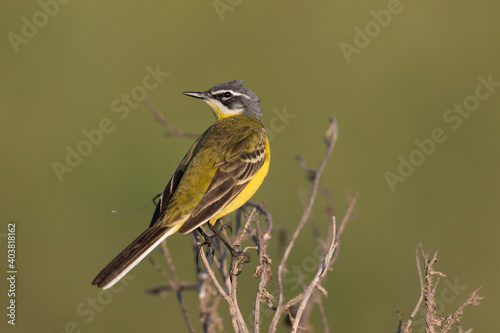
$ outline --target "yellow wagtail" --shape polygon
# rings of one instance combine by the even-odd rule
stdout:
[[[110,288],[125,275],[167,237],[178,231],[182,234],[188,233],[208,222],[213,226],[218,219],[234,211],[244,204],[257,191],[268,172],[270,160],[270,149],[268,139],[262,121],[262,111],[259,98],[255,94],[242,84],[242,79],[219,84],[203,92],[185,92],[183,94],[204,100],[215,114],[217,121],[200,136],[188,151],[170,180],[161,196],[149,227],[135,240],[116,257],[97,275],[92,284],[105,289]]]

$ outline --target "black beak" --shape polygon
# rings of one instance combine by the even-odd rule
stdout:
[[[183,94],[189,96],[200,99],[206,99],[207,97],[206,93],[204,92],[183,92]]]

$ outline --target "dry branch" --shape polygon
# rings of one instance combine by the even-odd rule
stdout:
[[[150,256],[148,256],[150,261],[157,270],[165,279],[168,285],[171,289],[175,291],[182,314],[188,328],[189,332],[194,333],[195,331],[188,314],[187,308],[183,299],[182,294],[181,285],[177,277],[170,255],[166,246],[166,241],[163,241],[161,246],[164,258],[165,258],[170,271],[171,276],[169,276],[157,262]]]
[[[326,165],[335,145],[337,137],[337,125],[335,118],[331,117],[330,122],[330,126],[326,133],[331,135],[324,140],[327,144],[327,149],[324,157],[314,175],[313,186],[308,204],[298,225],[286,249],[278,268],[277,274],[278,294],[278,302],[276,308],[276,312],[271,323],[269,331],[271,332],[275,332],[280,318],[284,310],[286,310],[283,306],[283,274],[286,268],[286,263],[297,238],[300,232],[307,221],[310,215],[316,196],[318,190],[321,177]]]
[[[157,121],[168,130],[163,134],[166,136],[175,136],[194,139],[198,138],[199,134],[194,133],[185,131],[175,126],[166,120],[156,106],[151,100],[148,95],[144,99],[144,101]]]
[[[423,301],[425,301],[425,329],[426,333],[447,333],[452,327],[456,323],[458,333],[461,331],[460,320],[466,306],[478,306],[482,298],[478,294],[480,287],[471,293],[467,300],[459,306],[459,307],[453,314],[440,318],[436,311],[436,303],[435,296],[437,288],[439,282],[439,278],[446,278],[444,274],[436,270],[434,266],[437,261],[438,250],[431,256],[428,251],[424,252],[422,244],[419,244],[419,249],[416,250],[417,265],[421,289],[420,297],[412,313],[406,323],[402,324],[401,317],[398,329],[398,333],[410,333],[412,322],[416,315]],[[420,263],[420,256],[423,261],[423,273]],[[435,276],[439,277],[434,283]]]
[[[336,226],[330,191],[326,188],[321,188],[320,181],[337,139],[337,125],[333,116],[324,138],[327,148],[319,167],[315,170],[307,167],[304,157],[299,157],[301,167],[312,182],[312,189],[305,205],[304,212],[290,240],[284,242],[285,248],[277,270],[277,301],[266,288],[272,279],[271,258],[268,252],[268,244],[273,231],[272,215],[261,205],[249,202],[236,213],[236,236],[231,245],[238,250],[242,248],[242,243],[250,240],[253,244],[244,247],[244,251],[255,248],[259,260],[254,275],[258,280],[257,290],[255,298],[253,322],[247,324],[238,305],[236,264],[233,259],[231,267],[228,267],[229,253],[217,240],[214,244],[218,254],[213,264],[220,275],[219,281],[207,258],[195,232],[193,239],[195,258],[201,257],[204,269],[197,265],[197,284],[180,282],[166,245],[162,243],[162,251],[168,267],[169,275],[155,260],[150,259],[154,266],[167,282],[165,286],[156,287],[149,290],[150,294],[159,294],[170,291],[175,292],[189,332],[194,332],[181,292],[197,290],[200,304],[200,318],[204,332],[213,333],[224,330],[218,310],[222,298],[228,305],[234,332],[249,332],[248,324],[253,324],[254,333],[261,331],[262,303],[275,312],[269,327],[269,332],[275,332],[282,316],[288,313],[293,333],[308,327],[309,314],[315,304],[318,308],[323,324],[324,332],[330,331],[326,314],[322,304],[322,296],[328,294],[321,283],[337,259],[339,254],[341,236],[352,217],[358,194],[351,199],[346,213],[340,224]],[[307,221],[311,220],[311,213],[318,191],[324,194],[327,199],[326,214],[332,218],[331,230],[325,240],[321,236],[321,232],[314,224],[313,231],[315,238],[322,250],[323,260],[319,264],[315,276],[307,285],[298,277],[304,290],[284,303],[283,275],[286,270],[286,264],[297,239]],[[419,299],[408,320],[404,324],[399,313],[399,322],[398,333],[409,333],[414,319],[425,300],[425,317],[426,333],[446,333],[455,324],[459,333],[464,332],[460,326],[460,320],[466,306],[477,306],[482,298],[478,294],[480,288],[474,291],[462,305],[453,313],[441,319],[436,313],[435,295],[440,277],[446,277],[434,269],[437,258],[438,250],[431,256],[428,252],[424,252],[421,244],[419,250],[415,250],[421,290]],[[197,138],[197,134],[186,132],[174,126],[165,119],[150,99],[146,97],[145,101],[157,121],[167,129],[166,135],[190,138]],[[267,228],[262,232],[258,220],[260,215],[264,216]],[[242,222],[242,214],[246,214],[246,221]],[[423,259],[423,270],[419,258]],[[250,213],[246,207],[253,207]],[[225,230],[221,232],[227,238]]]
[[[336,229],[335,216],[332,219],[332,232],[333,236],[328,253],[325,257],[314,279],[312,280],[304,294],[304,296],[300,304],[294,319],[294,323],[292,328],[292,332],[296,332],[299,327],[300,320],[303,312],[312,294],[320,284],[326,275],[327,271],[330,266],[330,261],[337,246],[338,242],[335,241],[336,237]]]

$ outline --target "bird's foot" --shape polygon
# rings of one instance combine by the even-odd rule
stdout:
[[[210,265],[211,263],[212,265],[215,252],[215,248],[216,244],[215,243],[214,238],[218,236],[214,235],[210,236],[209,235],[205,233],[201,227],[198,227],[197,230],[202,236],[204,238],[204,242],[199,244],[198,243],[197,254],[197,261],[198,263],[198,258],[199,250],[203,247],[207,245],[207,252],[206,256],[209,263]]]
[[[221,233],[224,229],[228,229],[232,231],[231,227],[227,224],[223,224],[218,232],[213,225],[209,224],[209,228],[214,234],[216,236],[224,243],[228,250],[231,254],[231,266],[230,271],[232,275],[239,275],[242,271],[243,265],[250,262],[251,260],[250,256],[247,252],[235,250],[229,242]]]
[[[234,249],[232,253],[231,251],[231,267],[230,269],[231,275],[235,275],[235,276],[239,275],[242,271],[243,267],[244,264],[249,263],[250,263],[251,259],[250,254],[246,252],[242,251],[234,251]]]

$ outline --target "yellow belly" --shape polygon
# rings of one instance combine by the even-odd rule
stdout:
[[[252,179],[238,196],[226,206],[215,216],[208,222],[213,225],[220,218],[224,216],[229,214],[239,208],[249,200],[255,193],[261,185],[268,172],[269,168],[270,160],[270,148],[267,136],[266,139],[266,157],[264,163],[260,169],[255,175]]]

